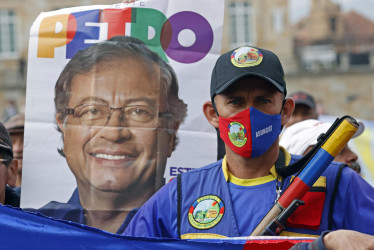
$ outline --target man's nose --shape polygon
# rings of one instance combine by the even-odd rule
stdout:
[[[18,152],[22,152],[23,150],[23,142],[20,140],[15,140],[13,144],[13,151]]]
[[[126,120],[123,120],[122,114],[120,109],[112,109],[111,112],[109,119],[106,124],[101,130],[102,136],[109,140],[113,141],[117,141],[126,140],[132,137],[132,133],[129,126],[128,125]]]
[[[111,108],[110,112],[108,115],[108,119],[106,125],[107,126],[115,126],[120,127],[124,125],[127,121],[124,121],[123,117],[122,110],[121,108]]]
[[[358,160],[358,155],[349,148],[348,149],[349,153],[346,155],[346,159],[345,159],[347,163],[354,162]]]

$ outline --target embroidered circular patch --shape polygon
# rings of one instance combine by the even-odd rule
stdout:
[[[248,46],[244,46],[237,49],[231,54],[231,60],[232,64],[238,67],[249,67],[259,65],[262,61],[263,57],[262,53],[258,50],[254,48]]]
[[[194,228],[199,229],[209,229],[213,227],[219,223],[222,218],[224,214],[224,204],[222,200],[218,196],[212,195],[207,195],[197,199],[192,205],[189,210],[188,217],[189,222]]]
[[[241,147],[245,145],[247,141],[247,134],[246,130],[242,124],[238,122],[231,122],[228,126],[229,131],[228,134],[230,141],[237,147]]]

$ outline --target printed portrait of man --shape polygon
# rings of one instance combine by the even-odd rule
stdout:
[[[150,50],[143,42],[135,38],[118,36],[94,45],[77,53],[64,68],[55,85],[55,106],[56,128],[61,133],[63,145],[59,152],[65,159],[76,180],[77,187],[67,203],[52,201],[37,211],[48,216],[76,222],[116,233],[121,233],[139,207],[165,183],[163,176],[167,160],[171,155],[177,144],[177,131],[186,116],[187,106],[178,96],[179,87],[174,70],[155,53]]]

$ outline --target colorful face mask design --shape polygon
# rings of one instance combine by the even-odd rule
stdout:
[[[275,141],[278,137],[281,131],[281,114],[274,115],[270,115],[263,113],[255,108],[251,107],[229,118],[225,118],[219,117],[219,124],[220,136],[225,143],[236,153],[247,158],[255,158],[264,154]]]

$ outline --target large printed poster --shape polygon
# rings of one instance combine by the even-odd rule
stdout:
[[[185,1],[173,0],[149,0],[126,4],[76,7],[41,13],[34,22],[30,31],[26,110],[24,160],[21,207],[36,210],[48,216],[73,221],[113,232],[121,232],[125,225],[124,221],[132,210],[142,204],[159,188],[179,173],[208,164],[216,159],[216,133],[202,114],[202,104],[210,99],[209,90],[211,71],[220,53],[222,35],[224,0]]]

